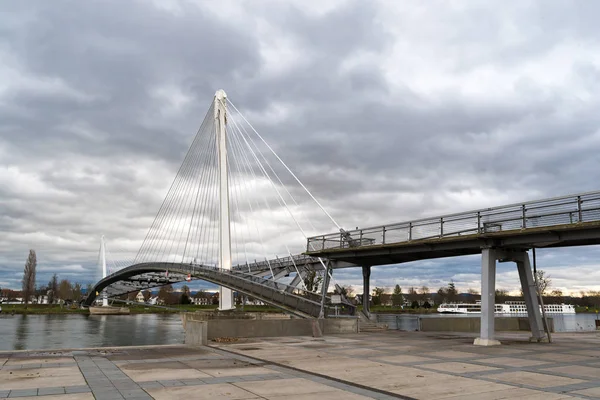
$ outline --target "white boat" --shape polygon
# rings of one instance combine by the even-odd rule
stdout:
[[[437,311],[441,313],[466,314],[476,314],[481,313],[481,302],[475,303],[443,303],[438,307]],[[525,302],[515,301],[508,301],[503,304],[495,304],[495,313],[500,314],[526,314],[527,310]],[[573,305],[562,303],[564,304],[552,304],[544,305],[544,310],[546,314],[575,314],[575,309]]]

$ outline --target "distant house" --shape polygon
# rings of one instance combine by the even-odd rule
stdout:
[[[160,305],[161,301],[160,302],[158,296],[151,296],[148,301],[148,304],[153,305]]]
[[[207,297],[195,297],[191,299],[193,305],[208,305],[212,304],[212,299],[211,299]]]
[[[33,297],[31,303],[33,304],[49,304],[47,295],[40,295],[36,297]]]
[[[139,291],[136,296],[135,299],[136,302],[140,303],[144,303],[144,296],[142,292],[143,291]]]
[[[392,296],[391,294],[387,294],[385,293],[380,295],[380,299],[382,307],[383,306],[391,306],[393,305]]]

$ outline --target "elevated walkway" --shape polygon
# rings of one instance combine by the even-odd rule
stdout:
[[[483,248],[524,249],[593,245],[600,244],[600,191],[528,202],[410,221],[348,231],[339,232],[308,238],[306,255],[365,266],[383,265],[438,258],[476,254],[480,254]]]

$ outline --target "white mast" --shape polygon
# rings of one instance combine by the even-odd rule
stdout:
[[[100,256],[100,260],[102,268],[102,279],[106,278],[107,275],[106,256],[105,248],[104,235],[101,236]],[[107,293],[105,289],[102,294],[102,306],[106,307],[108,304]]]
[[[219,197],[220,201],[219,210],[220,219],[219,232],[219,267],[227,270],[231,270],[231,248],[230,225],[229,193],[228,180],[227,147],[226,129],[227,119],[226,94],[223,90],[219,90],[215,93],[214,106],[214,113],[217,141],[217,147],[219,167]],[[233,292],[229,289],[224,287],[220,287],[219,306],[219,310],[226,310],[233,309]]]

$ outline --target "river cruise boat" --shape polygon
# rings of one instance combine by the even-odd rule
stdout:
[[[474,314],[481,313],[481,302],[475,303],[447,303],[441,304],[438,308],[438,312],[442,313],[465,314]],[[508,301],[502,304],[495,304],[495,313],[500,314],[526,314],[527,310],[525,302],[512,301]],[[575,314],[575,309],[573,305],[565,304],[549,304],[544,306],[544,311],[548,314]]]

